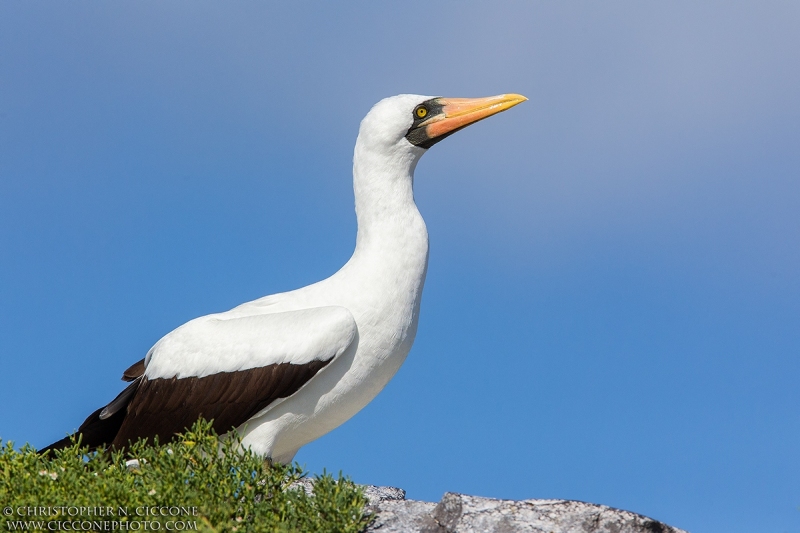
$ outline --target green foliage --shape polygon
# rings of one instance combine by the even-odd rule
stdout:
[[[287,532],[358,532],[366,527],[370,519],[364,512],[366,499],[358,487],[340,475],[337,480],[327,474],[317,477],[311,496],[301,488],[287,487],[304,476],[298,466],[273,465],[247,450],[242,450],[237,439],[220,439],[207,422],[199,421],[191,429],[169,444],[137,442],[124,452],[90,452],[79,444],[43,456],[27,445],[17,452],[10,442],[0,448],[0,505],[3,509],[0,524],[3,531],[22,530],[62,531],[66,530],[149,531]],[[139,464],[125,464],[135,458]]]

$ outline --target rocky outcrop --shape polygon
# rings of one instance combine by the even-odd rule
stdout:
[[[377,533],[573,533],[687,533],[681,530],[637,514],[604,506],[576,501],[554,500],[502,500],[470,496],[447,492],[439,503],[423,502],[405,499],[405,492],[397,488],[367,486],[365,492],[370,501],[368,508],[376,517],[366,531]]]
[[[405,491],[396,487],[362,486],[369,501],[367,508],[375,517],[366,531],[370,533],[687,533],[681,530],[638,514],[605,506],[576,501],[535,499],[515,501],[470,496],[447,492],[439,503],[405,500]],[[313,480],[303,479],[294,485],[311,494],[313,488]]]

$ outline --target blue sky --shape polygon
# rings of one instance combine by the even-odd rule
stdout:
[[[376,400],[345,425],[301,450],[296,458],[313,472],[342,470],[359,482],[403,486],[411,498],[438,500],[446,490],[503,498],[567,498],[596,502],[641,512],[693,532],[800,532],[800,390],[800,19],[796,2],[440,2],[326,4],[255,2],[25,2],[0,3],[0,355],[4,378],[0,393],[0,437],[41,446],[61,437],[122,388],[119,375],[163,335],[192,317],[224,310],[247,300],[317,281],[339,269],[353,249],[355,233],[351,179],[352,149],[359,122],[375,101],[402,92],[464,97],[519,92],[531,101],[436,144],[416,169],[416,198],[430,230],[431,256],[417,341],[404,367]]]

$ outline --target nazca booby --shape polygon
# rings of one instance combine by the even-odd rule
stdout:
[[[122,380],[132,382],[112,402],[92,413],[78,429],[84,445],[122,447],[140,437],[169,440],[201,416],[212,421],[219,435],[236,429],[244,446],[277,462],[289,463],[300,447],[334,429],[358,412],[382,390],[404,361],[415,338],[428,257],[428,230],[413,200],[413,175],[418,160],[431,146],[460,129],[525,101],[522,95],[508,94],[485,98],[462,99],[407,95],[392,96],[377,103],[361,122],[353,158],[353,178],[358,229],[355,250],[350,260],[331,277],[306,287],[257,299],[225,312],[195,318],[161,338],[142,359],[124,372]],[[42,450],[61,448],[70,444],[69,436]]]

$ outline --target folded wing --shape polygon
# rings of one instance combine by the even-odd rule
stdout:
[[[138,438],[158,437],[162,443],[189,426],[200,417],[213,420],[213,428],[221,434],[241,425],[275,401],[293,395],[327,365],[351,346],[357,335],[357,326],[350,312],[342,307],[331,306],[279,313],[230,318],[224,314],[202,317],[189,322],[162,338],[148,353],[143,368],[138,362],[125,372],[123,379],[133,381],[110,404],[90,415],[78,431],[83,437],[83,443],[95,447],[105,444],[121,447]],[[61,447],[69,443],[63,439],[46,449]]]

